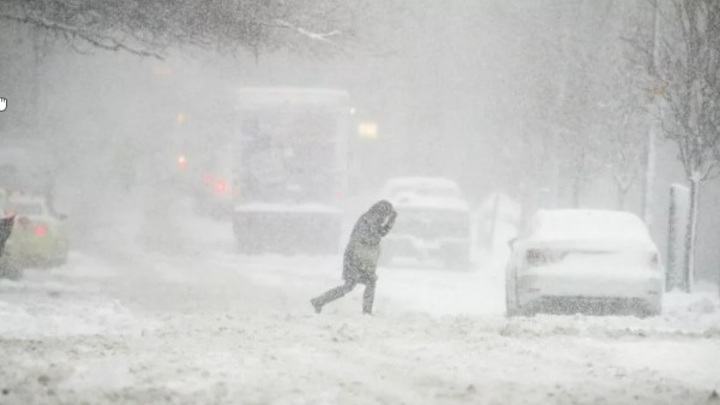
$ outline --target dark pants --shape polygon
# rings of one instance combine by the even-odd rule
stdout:
[[[375,293],[376,279],[375,277],[371,278],[369,277],[355,278],[347,277],[344,284],[328,291],[316,298],[312,300],[314,305],[320,306],[320,308],[326,304],[342,297],[354,289],[357,284],[360,283],[365,285],[365,289],[363,297],[363,312],[368,314],[372,313],[373,302]]]

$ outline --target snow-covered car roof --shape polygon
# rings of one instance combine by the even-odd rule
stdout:
[[[467,203],[460,199],[452,198],[444,198],[422,197],[407,195],[403,195],[389,200],[395,207],[404,208],[415,208],[431,210],[442,210],[465,211],[469,211],[469,207]]]
[[[467,211],[469,208],[467,203],[463,197],[460,188],[457,183],[449,179],[438,177],[398,177],[388,180],[383,188],[382,197],[388,200],[398,207],[410,207],[428,209],[441,209],[460,210]]]
[[[586,245],[591,244],[600,249],[605,248],[609,250],[620,249],[632,249],[657,250],[655,245],[644,222],[636,215],[628,212],[607,210],[579,209],[560,209],[556,210],[539,210],[533,218],[531,233],[528,238],[529,242],[535,244],[562,244],[566,245],[581,244]]]
[[[386,182],[385,187],[386,190],[403,187],[411,187],[420,188],[424,187],[433,188],[444,188],[457,190],[459,193],[460,189],[456,182],[450,179],[439,177],[425,177],[413,176],[411,177],[398,177],[390,179]]]

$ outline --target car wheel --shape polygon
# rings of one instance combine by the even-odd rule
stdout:
[[[648,317],[654,317],[662,315],[662,301],[663,300],[659,299],[655,301],[648,302],[645,307],[639,310],[639,317],[645,318]]]

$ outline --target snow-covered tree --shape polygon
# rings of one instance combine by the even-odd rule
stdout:
[[[602,175],[608,165],[607,156],[613,156],[611,139],[617,135],[617,129],[607,125],[619,110],[615,108],[608,108],[611,102],[623,96],[625,90],[609,79],[622,76],[625,72],[610,72],[616,65],[614,61],[618,58],[617,49],[613,46],[619,39],[618,15],[622,14],[614,3],[579,2],[573,4],[564,11],[559,41],[559,55],[563,60],[559,71],[556,102],[554,108],[553,124],[556,135],[556,152],[570,198],[570,204],[575,207],[582,206],[581,198],[586,187]]]
[[[642,162],[644,158],[646,141],[644,133],[637,123],[639,115],[637,105],[618,104],[620,121],[612,125],[612,130],[607,134],[609,146],[606,156],[606,162],[612,172],[612,177],[617,189],[616,208],[620,210],[626,209],[628,193],[637,182],[641,174]]]
[[[655,94],[662,96],[665,106],[661,119],[662,129],[665,136],[677,145],[679,157],[690,185],[690,207],[685,258],[685,288],[692,290],[694,267],[694,257],[700,186],[702,182],[720,175],[720,164],[718,148],[720,148],[720,3],[716,0],[673,0],[669,2],[658,2],[652,3],[661,17],[661,35],[654,41],[645,36],[637,37],[633,45],[645,55],[646,63],[655,81],[652,88]]]
[[[248,48],[255,53],[280,48],[315,51],[334,49],[346,50],[356,36],[357,28],[363,17],[362,11],[368,9],[366,0],[350,3],[340,0],[290,0],[164,0],[142,1],[90,0],[5,0],[0,3],[0,20],[14,21],[43,29],[65,40],[79,51],[94,49],[121,50],[144,56],[159,56],[169,47],[189,45],[231,51]]]
[[[599,124],[603,144],[601,148],[603,162],[609,170],[617,190],[616,209],[627,210],[627,197],[632,188],[636,186],[642,176],[643,162],[647,165],[649,142],[646,125],[649,106],[652,100],[641,86],[645,75],[641,68],[628,59],[622,49],[627,45],[622,41],[618,40],[615,45],[616,51],[612,53],[611,67],[607,73],[610,84],[599,90],[598,105],[605,113]],[[618,35],[626,31],[620,28]],[[627,14],[627,9],[619,11]]]

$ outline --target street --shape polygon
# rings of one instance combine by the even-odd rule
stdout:
[[[532,318],[507,319],[504,315],[502,259],[490,256],[480,258],[475,270],[467,272],[417,267],[381,268],[374,316],[361,315],[362,286],[316,315],[308,299],[340,283],[340,257],[237,256],[233,251],[231,231],[225,225],[196,218],[176,223],[163,242],[135,244],[110,237],[74,250],[67,265],[51,270],[28,270],[21,281],[0,281],[0,404],[242,403],[247,404],[411,404],[606,403],[689,404],[720,403],[715,391],[720,390],[720,308],[712,292],[691,294],[667,293],[664,316],[653,318],[538,315]]]

